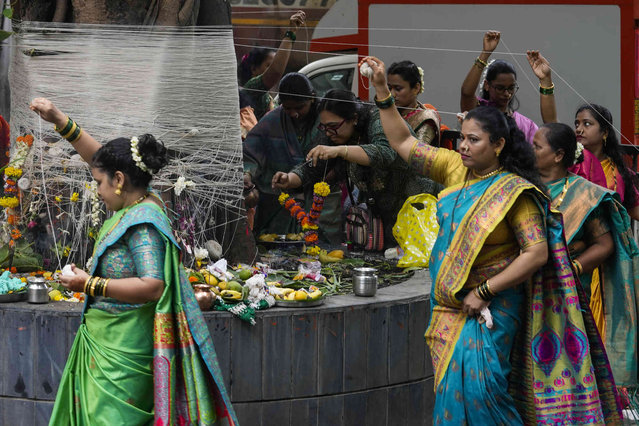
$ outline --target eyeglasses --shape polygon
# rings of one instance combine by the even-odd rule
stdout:
[[[318,124],[317,129],[325,133],[330,136],[334,136],[337,135],[339,129],[346,121],[346,119],[343,119],[342,121],[337,124],[327,125],[322,123]]]
[[[499,85],[491,85],[493,84],[489,85],[496,91],[503,94],[506,91],[512,94],[514,94],[518,91],[519,87],[517,84],[507,87]]]

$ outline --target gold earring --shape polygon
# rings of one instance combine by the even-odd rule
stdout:
[[[496,150],[495,152],[497,157],[499,157],[499,156],[501,152],[500,150]]]
[[[603,138],[603,143],[605,147],[607,140],[607,135],[604,135]]]
[[[116,190],[115,191],[115,195],[120,196],[122,192],[121,190],[122,186],[121,184],[118,184],[118,186]]]

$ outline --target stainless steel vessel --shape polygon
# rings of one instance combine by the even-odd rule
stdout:
[[[43,303],[48,303],[49,299],[48,290],[45,279],[40,275],[28,278],[27,291],[27,301],[30,303],[42,304]]]
[[[368,267],[359,267],[353,269],[353,293],[358,296],[370,297],[375,295],[376,293],[378,281],[378,276],[376,275],[377,269]]]

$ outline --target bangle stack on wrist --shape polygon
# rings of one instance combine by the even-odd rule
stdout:
[[[98,295],[106,297],[106,292],[108,284],[111,279],[100,278],[102,277],[89,276],[85,282],[84,291],[87,295],[94,296]]]
[[[346,160],[348,156],[348,146],[346,145],[344,145],[344,152],[343,159],[345,159]]]
[[[375,98],[375,102],[376,106],[380,109],[385,109],[389,108],[393,106],[395,102],[393,97],[390,93],[387,97],[381,100],[378,100],[376,95]]]
[[[547,87],[543,87],[540,83],[539,87],[539,90],[542,95],[553,95],[554,93],[554,83],[551,83],[551,86]]]
[[[82,133],[81,127],[76,124],[71,118],[67,117],[67,122],[65,126],[61,129],[54,125],[54,130],[58,132],[62,137],[72,143],[76,142],[80,137]]]
[[[488,66],[488,62],[484,61],[478,57],[477,57],[474,62],[474,65],[481,70],[482,70]]]
[[[480,298],[485,301],[490,301],[495,297],[495,293],[490,289],[490,285],[489,280],[486,280],[477,287],[474,290],[475,294]]]
[[[577,274],[577,275],[581,275],[583,272],[583,267],[579,261],[575,259],[575,260],[572,261],[572,264],[574,269]]]
[[[284,37],[284,38],[288,38],[293,42],[297,41],[296,40],[296,34],[292,31],[289,30],[285,32]]]

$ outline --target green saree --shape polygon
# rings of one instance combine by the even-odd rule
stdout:
[[[225,389],[210,335],[179,258],[179,247],[174,238],[168,219],[160,207],[150,203],[143,203],[131,208],[119,211],[103,225],[98,237],[89,273],[98,275],[95,270],[113,272],[112,278],[121,277],[117,272],[127,268],[126,256],[111,255],[133,231],[141,226],[152,228],[164,247],[164,259],[157,263],[163,271],[165,288],[160,300],[139,305],[130,305],[106,298],[89,298],[85,305],[83,318],[64,370],[53,411],[50,424],[91,425],[111,424],[134,425],[144,424],[167,425],[238,425],[236,417]]]

